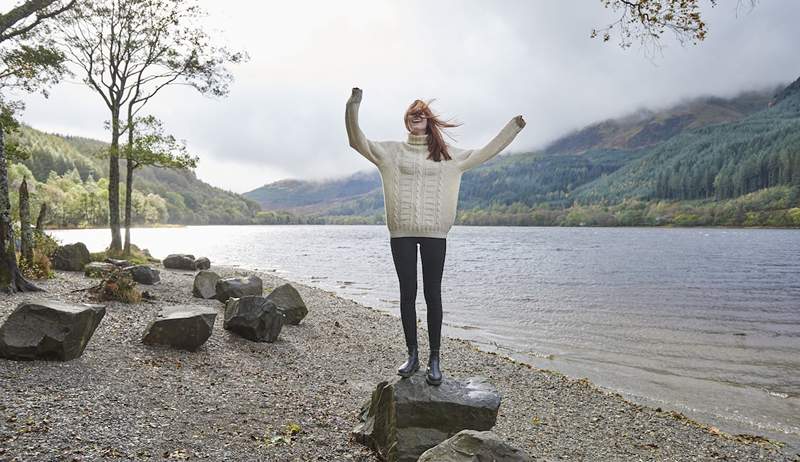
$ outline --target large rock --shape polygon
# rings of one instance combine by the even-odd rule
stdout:
[[[421,454],[462,430],[469,429],[482,431],[489,430],[495,425],[501,398],[500,393],[483,377],[472,377],[462,380],[451,378],[446,375],[439,386],[428,385],[425,381],[425,372],[421,370],[408,378],[396,377],[378,384],[371,397],[363,406],[359,417],[360,423],[351,431],[354,439],[378,452],[384,460],[408,462],[417,461]]]
[[[296,289],[291,285],[287,283],[276,288],[266,297],[275,303],[278,308],[286,317],[286,323],[296,325],[308,314],[308,309],[302,298]]]
[[[90,277],[102,278],[106,276],[118,267],[111,263],[101,262],[91,262],[84,267],[84,272],[85,276]]]
[[[129,273],[134,281],[141,284],[152,285],[160,281],[160,272],[157,270],[145,265],[135,265],[124,268],[125,271]]]
[[[127,260],[110,258],[106,258],[105,261],[106,263],[110,263],[116,266],[122,267],[122,268],[126,267],[131,266],[130,262]]]
[[[244,296],[240,298],[232,298],[226,303],[223,328],[250,340],[262,342],[273,342],[277,339],[285,321],[284,315],[280,312],[272,301],[260,296]]]
[[[52,259],[53,267],[58,270],[75,271],[83,271],[85,265],[91,261],[90,254],[85,244],[79,242],[77,243],[64,245],[57,248],[53,255]]]
[[[481,461],[504,462],[529,462],[533,459],[523,451],[503,441],[493,431],[462,430],[438,445],[424,452],[418,460],[420,462],[470,462]]]
[[[261,279],[254,275],[240,278],[235,277],[223,278],[217,281],[215,288],[216,293],[215,298],[224,303],[230,298],[237,298],[250,295],[261,296],[263,291],[263,284]]]
[[[104,305],[81,304],[71,304],[48,300],[35,299],[21,302],[0,328],[0,357],[18,360],[52,359],[65,361],[80,357],[106,311]]]
[[[220,279],[219,275],[211,271],[203,270],[198,272],[194,279],[193,288],[193,296],[199,298],[208,299],[215,298],[217,294],[216,284]]]
[[[142,342],[146,344],[166,345],[182,349],[193,351],[200,347],[211,336],[216,316],[216,311],[208,308],[188,305],[176,305],[162,309],[157,316],[147,327]]]
[[[201,257],[195,260],[195,269],[200,270],[206,270],[210,269],[211,263],[210,265],[210,260],[206,257]]]
[[[195,257],[190,254],[170,254],[162,261],[162,265],[166,268],[174,269],[189,270],[195,270]]]

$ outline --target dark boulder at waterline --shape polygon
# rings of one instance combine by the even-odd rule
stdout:
[[[224,303],[230,298],[237,298],[250,295],[257,296],[261,296],[263,292],[263,283],[261,279],[254,275],[246,277],[235,277],[223,278],[217,281],[215,288],[216,293],[215,298]]]
[[[162,261],[162,265],[166,268],[173,269],[188,270],[195,271],[195,259],[194,255],[188,254],[170,254]]]
[[[267,299],[273,301],[281,312],[286,316],[286,323],[296,325],[309,313],[306,305],[299,293],[292,285],[287,283],[275,288],[267,297]]]
[[[124,268],[125,271],[129,273],[134,281],[141,284],[152,285],[160,282],[160,271],[145,265],[135,265]]]
[[[84,304],[72,304],[49,300],[36,299],[21,302],[0,327],[0,357],[18,360],[51,359],[65,361],[80,357],[106,312],[104,305]]]
[[[91,260],[90,254],[85,244],[79,242],[77,243],[64,245],[57,248],[52,257],[53,268],[58,270],[73,271],[83,271],[85,265],[87,265]]]
[[[206,270],[210,269],[211,264],[210,261],[207,257],[201,257],[195,260],[195,269],[198,270]]]

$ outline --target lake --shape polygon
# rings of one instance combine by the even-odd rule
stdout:
[[[486,349],[575,377],[585,377],[636,402],[675,410],[727,432],[759,434],[800,445],[800,231],[769,229],[483,227],[454,226],[448,236],[443,282],[444,335],[467,339]],[[283,278],[322,288],[399,316],[399,291],[386,226],[337,226],[285,225],[277,226],[202,226],[179,228],[133,228],[132,241],[161,259],[171,252],[208,256],[213,263],[274,271]],[[64,243],[83,241],[91,251],[103,250],[111,239],[107,229],[49,231]],[[420,264],[418,257],[417,317],[426,320]],[[447,371],[447,353],[442,351],[442,368]]]

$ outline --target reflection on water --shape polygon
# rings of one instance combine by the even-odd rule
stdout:
[[[679,410],[732,432],[760,433],[794,442],[800,441],[800,277],[800,232],[791,230],[604,228],[472,227],[455,226],[449,234],[443,281],[444,334],[464,338],[543,367],[590,379],[632,397]],[[399,315],[399,291],[390,251],[388,231],[382,226],[211,226],[132,230],[133,240],[161,259],[169,253],[190,253],[211,257],[212,263],[272,270],[285,278],[320,287]],[[109,243],[109,230],[68,230],[52,232],[65,242],[83,241],[95,252]],[[419,291],[416,315],[425,322],[425,306],[421,291],[421,263],[418,258]]]

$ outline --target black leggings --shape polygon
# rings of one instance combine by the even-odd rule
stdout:
[[[401,317],[407,347],[417,345],[416,312],[415,308],[417,289],[417,243],[419,243],[422,263],[424,295],[427,307],[427,319],[430,349],[439,349],[440,343],[442,318],[441,285],[446,249],[446,238],[411,237],[390,238],[392,254],[399,282],[401,305]]]

